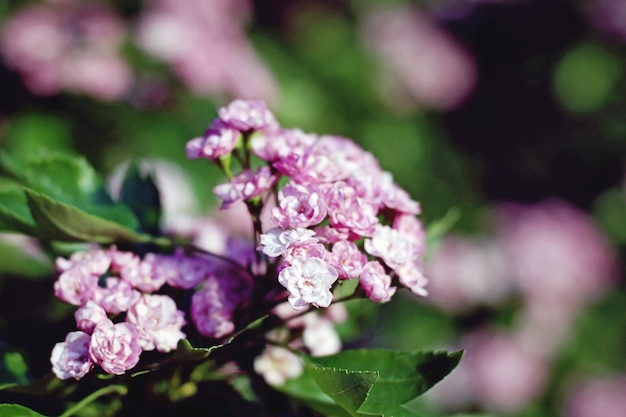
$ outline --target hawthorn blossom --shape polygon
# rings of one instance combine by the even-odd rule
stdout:
[[[295,354],[284,348],[268,345],[262,353],[262,354],[256,357],[253,365],[255,372],[262,376],[269,385],[276,386],[281,386],[289,379],[298,377],[302,374],[304,367],[300,359]]]
[[[324,356],[338,353],[342,347],[342,343],[334,327],[333,322],[329,319],[316,314],[306,314],[307,318],[305,324],[302,335],[303,344],[309,349],[311,356]]]
[[[397,275],[401,284],[410,289],[413,294],[420,296],[425,296],[429,294],[425,287],[429,280],[424,275],[421,264],[415,262],[408,262],[395,267],[394,271]]]
[[[213,190],[216,195],[223,200],[221,208],[228,208],[234,203],[244,200],[247,200],[261,195],[273,187],[278,178],[271,172],[270,167],[262,166],[255,172],[249,170],[245,170],[232,178],[229,183],[216,185]]]
[[[345,228],[357,235],[364,236],[369,236],[373,235],[379,222],[378,215],[378,208],[374,205],[358,197],[357,190],[345,182],[339,180],[327,191],[326,196],[328,203],[328,214],[330,222],[333,227]]]
[[[364,248],[370,255],[378,257],[384,261],[386,265],[392,268],[414,261],[417,257],[417,251],[410,239],[400,232],[385,225],[379,225],[371,238],[364,241]]]
[[[190,289],[196,287],[213,272],[214,267],[211,262],[203,258],[195,256],[187,256],[182,252],[178,252],[172,256],[158,256],[157,260],[162,268],[167,270],[167,283],[174,288]]]
[[[268,256],[273,257],[277,257],[282,255],[290,248],[312,242],[317,243],[317,239],[314,237],[315,233],[313,230],[302,228],[298,228],[283,230],[279,228],[273,228],[260,235],[260,244],[259,249]]]
[[[193,294],[191,302],[191,314],[192,320],[199,332],[205,336],[213,338],[220,338],[232,333],[235,329],[234,315],[241,302],[249,293],[249,287],[246,279],[238,275],[236,271],[221,271],[222,275],[216,274],[209,277],[204,283],[202,287]]]
[[[230,96],[247,98],[260,97],[270,100],[276,97],[276,84],[271,74],[255,52],[246,35],[245,25],[251,11],[250,2],[243,0],[194,0],[183,2],[172,0],[151,0],[146,2],[146,7],[139,17],[135,30],[137,43],[144,51],[168,64],[176,75],[194,94],[205,95],[225,94]]]
[[[456,107],[468,96],[476,83],[477,71],[473,57],[449,33],[416,7],[410,6],[378,8],[367,14],[362,25],[362,35],[366,45],[386,64],[384,78],[378,85],[392,91],[381,91],[381,95],[395,98],[388,104],[403,111],[424,106],[440,110],[448,110]]]
[[[78,380],[84,377],[93,368],[94,364],[90,358],[89,354],[90,336],[82,331],[75,331],[67,334],[64,342],[56,343],[52,350],[50,361],[52,365],[52,370],[57,377],[64,380],[71,378]]]
[[[139,339],[139,333],[135,325],[127,322],[123,322],[115,324],[109,320],[98,322],[91,336],[89,351],[89,355],[92,361],[99,365],[107,373],[119,375],[123,374],[128,370],[133,368],[138,362],[142,351]]]
[[[86,268],[79,267],[71,268],[59,275],[58,279],[54,282],[54,292],[56,297],[67,303],[79,306],[87,302],[91,297],[98,285],[98,275],[90,273]]]
[[[86,94],[104,101],[118,100],[128,93],[132,84],[133,75],[130,67],[119,53],[125,36],[123,23],[115,11],[106,5],[98,2],[73,2],[54,6],[43,4],[21,8],[6,21],[0,35],[0,47],[7,65],[21,75],[28,89],[35,94],[46,96],[56,94],[63,90]]]
[[[278,162],[282,160],[293,158],[299,158],[303,156],[309,147],[313,145],[317,139],[316,135],[304,132],[299,129],[275,129],[270,131],[259,132],[251,137],[250,142],[250,146],[253,153],[262,160],[270,162]],[[278,168],[279,164],[274,168]]]
[[[166,273],[162,269],[157,261],[158,258],[154,254],[148,253],[140,262],[132,267],[122,269],[120,276],[135,288],[145,293],[151,293],[157,291],[166,283],[167,277]]]
[[[397,289],[396,287],[391,287],[391,278],[385,271],[382,265],[377,261],[370,261],[365,265],[361,274],[359,283],[368,298],[375,302],[383,303],[389,301],[395,293]]]
[[[179,340],[187,336],[181,330],[182,326],[186,323],[183,311],[177,309],[176,303],[171,297],[164,295],[144,294],[137,303],[136,303],[128,310],[126,320],[136,326],[139,333],[139,344],[143,350],[157,350],[161,352],[167,352],[176,349]]]
[[[127,310],[140,299],[141,293],[132,287],[128,281],[115,277],[107,277],[104,282],[104,287],[98,286],[94,289],[91,300],[103,307],[108,313],[116,314]]]
[[[331,286],[338,279],[338,273],[336,269],[321,259],[317,258],[296,257],[291,260],[291,264],[280,272],[278,278],[279,283],[289,291],[289,295],[288,300],[294,309],[301,310],[307,307],[311,304],[317,307],[328,307],[332,300]]]
[[[91,334],[96,325],[101,321],[109,319],[108,318],[106,311],[98,304],[91,300],[88,300],[85,305],[81,306],[75,311],[74,316],[77,324],[77,328],[88,334]]]
[[[326,202],[322,190],[317,186],[313,184],[304,185],[295,183],[289,183],[282,188],[278,194],[278,206],[272,208],[271,215],[274,222],[280,227],[284,229],[289,228],[304,228],[319,224],[326,216]]]
[[[423,256],[426,250],[426,235],[423,224],[415,215],[403,213],[399,213],[393,218],[392,228],[397,231],[410,240],[413,245],[418,257]]]
[[[198,137],[193,139],[187,143],[186,148],[187,157],[191,159],[204,158],[214,160],[226,155],[233,151],[237,142],[240,137],[240,132],[218,119],[216,119],[206,131],[202,137]]]
[[[333,244],[332,249],[331,258],[333,266],[337,269],[340,278],[347,279],[358,277],[361,273],[363,268],[367,262],[367,258],[354,243],[342,240]]]
[[[279,126],[274,116],[266,106],[262,100],[250,100],[236,99],[227,106],[219,109],[219,117],[225,124],[243,132],[251,130],[260,130],[273,128]]]

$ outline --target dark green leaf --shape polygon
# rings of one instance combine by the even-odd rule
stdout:
[[[158,234],[159,230],[161,215],[161,204],[159,191],[151,175],[142,175],[139,170],[137,164],[132,164],[127,171],[123,183],[120,196],[121,202],[125,203],[134,213],[140,224],[140,230],[154,235]]]
[[[416,414],[402,405],[422,394],[450,373],[459,362],[462,353],[432,352],[399,352],[384,350],[362,350],[345,351],[331,356],[311,359],[310,367],[313,377],[323,390],[352,415],[408,416]]]
[[[26,190],[27,201],[38,228],[38,233],[41,238],[50,240],[73,241],[90,241],[100,243],[109,243],[119,241],[142,242],[149,240],[148,236],[141,235],[123,225],[85,212],[76,207],[61,203],[39,193],[30,190]]]
[[[0,417],[45,417],[44,415],[26,407],[16,404],[0,404]]]

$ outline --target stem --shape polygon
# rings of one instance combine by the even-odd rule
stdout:
[[[122,385],[111,385],[102,388],[92,393],[70,407],[62,414],[58,417],[68,417],[73,415],[89,404],[94,401],[98,398],[105,395],[115,392],[121,395],[126,395],[128,391],[127,387]]]

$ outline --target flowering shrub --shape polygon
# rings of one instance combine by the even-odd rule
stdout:
[[[55,380],[36,394],[73,402],[63,394],[84,385],[94,392],[70,407],[85,407],[112,392],[130,395],[114,401],[121,413],[135,413],[134,394],[159,398],[159,383],[168,385],[167,396],[203,402],[196,394],[203,382],[219,381],[233,391],[234,396],[265,413],[271,407],[296,414],[317,412],[327,415],[417,415],[403,405],[427,390],[455,368],[461,354],[442,352],[400,352],[362,349],[344,350],[334,324],[347,320],[343,301],[361,298],[377,303],[387,303],[401,287],[421,297],[427,294],[422,262],[426,247],[424,227],[417,217],[421,208],[378,164],[375,157],[345,137],[310,134],[282,127],[262,101],[236,100],[221,109],[204,134],[187,142],[188,158],[205,159],[219,167],[229,180],[214,187],[223,211],[244,203],[253,232],[251,241],[235,236],[228,238],[222,254],[201,249],[187,236],[145,231],[158,229],[158,219],[149,208],[134,201],[143,193],[159,194],[155,184],[131,168],[122,186],[120,202],[112,199],[84,160],[58,154],[22,164],[7,157],[4,163],[15,179],[14,206],[2,206],[0,219],[16,231],[38,237],[43,242],[82,242],[79,250],[56,257],[55,297],[74,308],[75,327],[52,348],[50,359]],[[59,169],[69,173],[58,187],[49,187]],[[24,411],[24,407],[5,408],[12,415]]]

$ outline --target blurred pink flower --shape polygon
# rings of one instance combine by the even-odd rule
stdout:
[[[563,201],[557,200],[547,200],[533,205],[504,204],[496,209],[500,238],[510,263],[516,284],[525,298],[544,303],[556,303],[569,310],[575,311],[586,303],[598,298],[611,288],[618,276],[618,261],[614,250],[599,229],[584,212]]]
[[[125,35],[125,27],[119,16],[105,4],[73,2],[60,2],[54,5],[34,5],[19,10],[7,20],[1,33],[0,46],[7,65],[21,74],[27,87],[34,93],[40,95],[53,95],[63,90],[90,95],[98,99],[107,101],[120,99],[127,93],[132,83],[131,69],[119,54]]]
[[[251,8],[247,0],[193,0],[182,2],[175,0],[152,0],[147,2],[147,9],[139,18],[136,33],[137,43],[148,53],[168,63],[188,88],[197,94],[214,94],[226,92],[233,96],[244,98],[260,98],[270,102],[276,97],[276,85],[270,73],[254,51],[245,34],[245,23]]]
[[[431,19],[416,8],[406,7],[397,7],[373,11],[363,22],[363,38],[365,42],[379,58],[384,69],[389,71],[383,75],[392,83],[395,93],[400,93],[405,87],[418,105],[443,110],[453,108],[462,102],[471,91],[476,81],[476,68],[473,59],[465,49]],[[389,103],[397,106],[391,100],[397,100],[398,94],[394,94]]]
[[[626,43],[626,3],[622,0],[587,0],[584,4],[584,8],[590,21],[598,30],[616,38]]]
[[[467,336],[463,346],[466,353],[462,363],[466,367],[472,386],[475,400],[486,410],[497,412],[510,412],[518,410],[527,405],[543,392],[547,380],[548,366],[544,361],[528,352],[510,335],[498,334],[488,330],[481,330]]]
[[[450,235],[444,238],[432,257],[426,265],[426,274],[430,280],[428,288],[429,292],[428,300],[436,305],[448,310],[458,312],[481,305],[493,305],[501,301],[511,294],[513,289],[512,277],[508,269],[504,253],[495,239],[491,239],[479,237],[466,237]]]
[[[607,417],[622,417],[626,415],[626,375],[621,375],[593,378],[578,381],[569,385],[566,395],[562,417],[594,417],[598,416]]]

